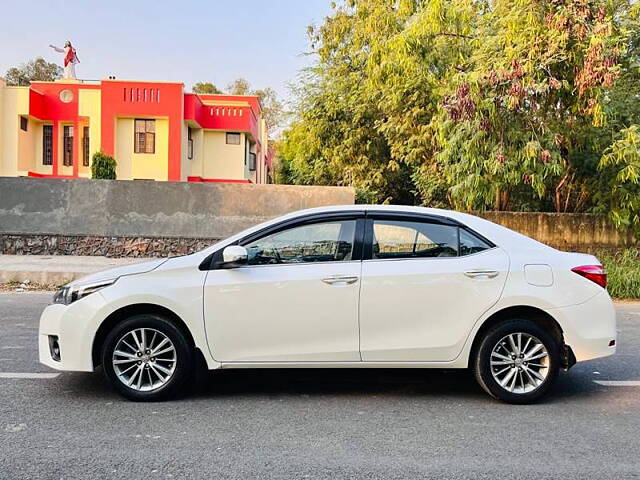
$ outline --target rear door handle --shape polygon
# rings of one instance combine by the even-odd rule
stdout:
[[[334,276],[323,278],[322,281],[327,284],[331,285],[340,284],[352,284],[358,281],[358,276],[335,275]]]
[[[477,269],[464,272],[464,275],[470,278],[479,278],[483,277],[488,278],[494,278],[498,276],[499,272],[495,270],[481,269]]]

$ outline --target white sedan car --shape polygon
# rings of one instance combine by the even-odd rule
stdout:
[[[56,293],[52,304],[42,314],[39,330],[39,361],[54,369],[68,371],[92,371],[101,364],[110,383],[124,396],[133,400],[158,400],[173,396],[187,387],[198,359],[210,368],[373,368],[471,368],[483,389],[496,398],[513,403],[530,403],[549,391],[561,368],[568,369],[576,362],[612,355],[616,348],[616,314],[606,287],[606,273],[594,256],[562,252],[483,219],[458,212],[416,207],[355,205],[312,209],[290,214],[249,229],[200,252],[187,256],[156,260],[100,272],[71,283]]]

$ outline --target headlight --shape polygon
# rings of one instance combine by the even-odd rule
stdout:
[[[54,294],[53,303],[68,305],[88,295],[113,284],[116,282],[117,278],[113,279],[107,280],[97,282],[63,287]]]

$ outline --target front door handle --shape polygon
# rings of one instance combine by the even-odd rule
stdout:
[[[323,278],[322,281],[327,284],[331,285],[340,284],[352,284],[358,281],[358,277],[356,276],[334,275],[334,276]]]
[[[483,277],[491,279],[497,277],[499,274],[499,272],[495,270],[481,269],[475,269],[477,270],[472,270],[464,272],[464,275],[470,278],[479,278]]]

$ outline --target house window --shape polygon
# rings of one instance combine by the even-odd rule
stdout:
[[[90,164],[90,145],[89,126],[85,126],[83,129],[83,166],[88,167]]]
[[[28,129],[28,119],[25,117],[20,116],[20,126],[21,130],[26,132]]]
[[[73,146],[74,126],[63,126],[63,166],[73,166]]]
[[[52,165],[53,155],[53,125],[43,125],[43,159],[42,161],[43,165]]]
[[[256,169],[256,154],[254,153],[250,153],[249,156],[249,170],[251,171],[255,171]]]
[[[241,135],[240,133],[226,133],[226,144],[233,145],[240,145]]]
[[[155,120],[139,119],[135,119],[135,136],[134,153],[144,153],[151,154],[155,153]]]
[[[193,159],[193,147],[192,128],[188,126],[188,146],[187,155],[189,160]]]

